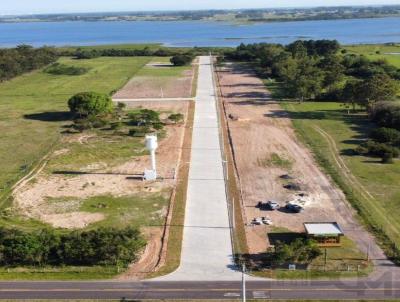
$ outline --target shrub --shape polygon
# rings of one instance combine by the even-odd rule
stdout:
[[[399,146],[400,144],[400,131],[390,128],[381,127],[381,128],[374,129],[370,134],[370,138],[380,143],[386,143],[395,146]]]
[[[73,66],[69,66],[64,64],[56,63],[55,63],[43,70],[47,73],[55,75],[72,75],[70,76],[82,75],[88,72],[88,68]]]
[[[159,123],[155,123],[153,124],[153,128],[158,131],[162,130],[164,128],[164,124],[160,122]]]
[[[152,132],[150,127],[148,126],[138,126],[129,130],[129,135],[135,137],[143,137],[147,134]]]
[[[398,103],[394,102],[379,102],[369,110],[370,116],[373,121],[382,127],[392,128],[396,129],[400,131],[400,107]]]
[[[183,66],[188,65],[192,62],[193,58],[193,56],[189,54],[180,54],[173,56],[170,60],[170,62],[175,66]]]
[[[175,113],[177,114],[172,114],[167,118],[170,120],[175,123],[178,123],[183,121],[184,119],[184,115],[180,113]]]
[[[382,157],[386,156],[388,156],[384,154],[391,154],[393,158],[394,157],[398,157],[399,155],[399,149],[395,147],[382,143],[375,142],[375,141],[370,140],[365,143],[365,144],[361,145],[361,147],[366,149],[368,155],[384,158]]]
[[[267,253],[270,261],[279,265],[287,263],[309,263],[316,258],[321,255],[321,251],[315,241],[308,239],[301,238],[297,238],[289,244],[284,243],[280,241],[276,242],[274,251]]]
[[[145,241],[138,230],[133,228],[120,229],[108,228],[101,228],[96,230],[84,231],[76,231],[65,234],[63,233],[57,233],[53,230],[47,229],[31,232],[23,231],[16,229],[10,229],[0,228],[0,249],[1,253],[0,262],[1,265],[88,265],[121,265],[125,267],[131,262],[136,260],[139,252],[145,246]]]
[[[70,110],[75,116],[82,117],[95,116],[107,114],[113,112],[113,105],[111,97],[107,95],[94,92],[83,92],[75,95],[69,99],[68,104]]]
[[[161,124],[159,113],[155,111],[147,109],[143,109],[138,112],[131,113],[130,112],[129,117],[131,120],[131,124],[137,126],[143,126],[143,125],[155,128],[154,126],[157,125]],[[159,127],[161,126],[157,126],[155,127]]]
[[[382,158],[382,163],[391,163],[389,164],[393,163],[393,154],[391,153],[385,153]]]

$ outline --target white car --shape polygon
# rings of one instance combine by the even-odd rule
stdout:
[[[263,223],[262,219],[260,218],[255,218],[252,220],[252,224],[255,225],[262,225]]]
[[[268,225],[272,225],[272,220],[270,218],[266,217],[262,217],[261,219],[263,224]]]

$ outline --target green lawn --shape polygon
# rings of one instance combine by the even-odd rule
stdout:
[[[83,75],[77,76],[51,75],[40,70],[17,77],[10,81],[0,84],[0,127],[1,131],[0,148],[0,156],[2,172],[0,176],[0,201],[4,201],[4,197],[9,193],[9,187],[29,171],[58,141],[62,130],[61,126],[66,123],[67,100],[75,93],[92,90],[98,92],[109,93],[121,87],[152,58],[146,57],[110,58],[103,57],[90,60],[76,60],[69,58],[62,58],[58,61],[64,64],[90,68],[89,72]]]
[[[349,53],[362,54],[366,56],[371,59],[376,60],[384,58],[390,63],[394,65],[400,69],[400,54],[388,54],[391,53],[400,53],[400,44],[395,45],[362,45],[348,46],[344,47]]]
[[[126,227],[131,226],[140,228],[141,227],[161,227],[164,223],[165,215],[164,211],[168,204],[169,200],[169,194],[151,193],[131,195],[129,196],[118,197],[110,196],[96,196],[83,201],[79,210],[84,211],[104,214],[106,218],[99,222],[93,224],[88,228],[107,227]]]
[[[400,214],[399,204],[400,200],[400,161],[396,160],[394,164],[381,164],[380,159],[353,155],[352,152],[367,135],[369,131],[373,126],[362,111],[356,114],[347,115],[347,111],[339,103],[325,102],[308,102],[301,104],[290,102],[282,104],[288,110],[300,137],[311,148],[320,164],[333,178],[346,194],[348,199],[359,212],[367,223],[375,227],[376,231],[383,230],[396,244],[400,244],[400,222],[398,218]],[[342,160],[352,173],[346,173],[344,168],[339,166]]]

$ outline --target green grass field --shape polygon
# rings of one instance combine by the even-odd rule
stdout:
[[[394,164],[381,164],[380,159],[353,155],[352,152],[367,135],[369,131],[373,126],[362,111],[356,114],[348,115],[346,110],[339,103],[319,102],[307,102],[302,104],[294,103],[283,103],[284,108],[289,112],[300,138],[311,148],[320,164],[334,179],[342,188],[350,201],[361,214],[367,223],[383,230],[398,246],[400,242],[400,222],[398,218],[400,211],[399,205],[400,201],[400,161],[396,160]],[[341,164],[341,158],[352,174],[347,173]]]
[[[130,57],[128,58],[99,58],[91,60],[76,60],[68,58],[60,58],[59,63],[89,68],[89,72],[79,76],[51,75],[40,70],[20,76],[10,81],[0,84],[0,127],[2,131],[0,142],[0,156],[2,172],[0,176],[0,201],[9,193],[9,187],[24,175],[58,142],[62,125],[66,123],[67,101],[73,94],[84,91],[95,91],[105,93],[109,93],[121,87],[152,58],[146,57]]]
[[[376,60],[384,58],[390,63],[399,68],[400,68],[400,43],[395,45],[361,45],[349,46],[343,47],[350,53],[361,54],[373,60]],[[391,53],[399,53],[397,54],[389,54]]]

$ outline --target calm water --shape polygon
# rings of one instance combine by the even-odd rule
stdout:
[[[299,39],[336,39],[345,44],[368,43],[400,42],[400,18],[387,18],[383,19],[366,19],[292,22],[268,23],[245,25],[234,25],[225,23],[184,21],[170,22],[76,22],[0,24],[0,46],[14,46],[20,44],[30,44],[35,46],[48,45],[86,45],[136,43],[163,43],[170,46],[236,46],[242,42],[246,43],[261,42],[287,43]]]

